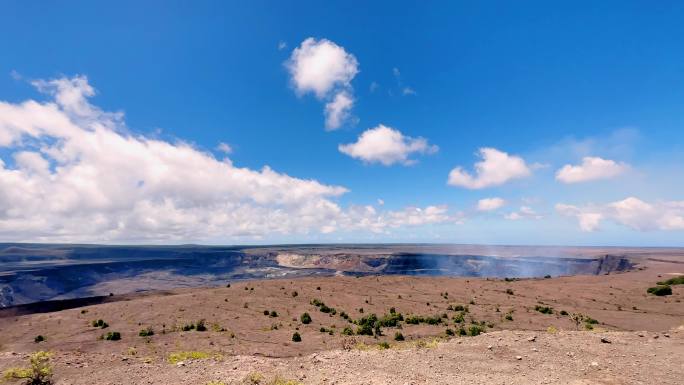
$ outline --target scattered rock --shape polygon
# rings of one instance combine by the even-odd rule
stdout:
[[[528,338],[527,337],[527,341],[532,342],[536,341],[536,336],[532,336]]]
[[[522,360],[522,356],[519,356],[519,355],[515,357],[517,361],[518,360]]]
[[[600,341],[603,343],[609,343],[607,344],[613,343],[610,340],[605,337],[601,337]]]

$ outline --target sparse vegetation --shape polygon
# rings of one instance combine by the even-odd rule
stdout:
[[[92,321],[92,325],[93,327],[97,327],[103,329],[104,329],[110,326],[107,323],[101,319],[96,320]]]
[[[103,335],[102,338],[103,339],[109,341],[117,341],[121,340],[121,336],[120,332],[113,331],[115,332],[109,332]]]
[[[153,335],[154,335],[154,330],[150,327],[140,330],[139,335],[141,337],[149,337]]]
[[[470,326],[468,330],[468,335],[471,336],[476,336],[480,334],[485,331],[484,327],[479,325],[474,324]]]
[[[510,295],[514,295],[514,294],[513,290],[509,288],[510,289],[506,289],[506,294]]]
[[[294,332],[292,336],[292,341],[295,342],[301,342],[302,340],[301,336],[298,332]]]
[[[671,286],[667,285],[658,285],[660,286],[651,287],[647,289],[647,292],[654,295],[659,296],[663,296],[672,295],[672,290]]]
[[[3,378],[6,380],[17,380],[21,379],[26,380],[25,385],[48,385],[52,384],[53,369],[50,363],[51,353],[43,351],[39,351],[30,355],[29,360],[30,366],[26,368],[8,368],[3,374]]]
[[[301,315],[300,319],[303,324],[308,324],[312,322],[312,319],[308,312],[306,312]]]
[[[396,332],[394,336],[394,340],[397,341],[404,341],[405,339],[402,333],[400,332]]]
[[[39,335],[35,337],[34,340],[35,343],[38,343],[46,341],[46,339],[43,335]]]
[[[657,285],[665,286],[668,285],[684,285],[684,275],[679,275],[681,276],[674,277],[664,281],[657,282]]]
[[[350,336],[354,334],[353,329],[349,327],[345,327],[341,333],[343,335],[345,335]]]
[[[553,314],[553,309],[552,307],[537,305],[535,306],[535,310],[543,314]]]
[[[208,359],[214,357],[209,353],[198,351],[181,351],[172,353],[168,356],[167,361],[172,364],[177,364],[178,362],[190,360],[199,360]]]

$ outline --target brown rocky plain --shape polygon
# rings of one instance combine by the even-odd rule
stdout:
[[[673,295],[661,297],[647,294],[646,289],[663,280],[684,273],[684,260],[679,256],[657,258],[633,257],[636,267],[630,271],[608,274],[513,280],[477,278],[386,276],[307,278],[233,282],[227,287],[173,290],[169,292],[121,296],[106,303],[52,312],[19,315],[11,309],[0,311],[0,370],[24,364],[29,353],[42,349],[52,352],[56,384],[189,384],[272,383],[339,384],[529,384],[552,383],[585,384],[684,384],[684,285],[673,286]],[[400,327],[382,327],[380,336],[343,335],[344,327],[359,328],[341,316],[344,311],[353,321],[374,313],[379,317],[390,314],[391,307],[406,320],[408,316],[438,317],[438,324],[400,322]],[[478,336],[458,336],[461,326],[468,332],[474,322],[486,331]],[[109,332],[120,332],[121,340],[109,341],[100,337]],[[336,311],[322,312],[322,307],[311,304],[315,298]],[[94,327],[92,322],[100,319],[110,325],[106,328]],[[313,322],[303,325],[301,315],[309,312]],[[197,331],[197,323],[202,319],[207,331]],[[140,331],[151,329],[155,334],[141,337]],[[573,321],[572,314],[583,314],[584,320]],[[294,332],[301,334],[301,342],[292,341]],[[397,331],[403,335],[405,341],[394,341]],[[33,342],[37,335],[45,336],[46,342]],[[463,314],[462,324],[453,320]]]

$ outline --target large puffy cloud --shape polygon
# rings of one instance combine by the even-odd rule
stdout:
[[[576,217],[579,222],[582,231],[596,231],[600,226],[601,221],[608,220],[641,231],[664,230],[684,230],[684,201],[662,201],[650,203],[641,200],[635,197],[629,197],[623,200],[601,205],[591,204],[582,207],[560,203],[556,205],[556,211],[562,215]]]
[[[431,145],[423,138],[414,138],[403,135],[400,131],[383,125],[379,125],[362,133],[355,143],[343,144],[338,146],[339,151],[352,157],[357,158],[369,163],[380,163],[387,166],[397,163],[408,164],[415,163],[415,160],[408,158],[413,154],[427,154],[437,152],[439,148],[435,145]]]
[[[627,164],[597,157],[583,157],[581,165],[566,165],[557,171],[556,175],[556,179],[564,183],[577,183],[595,180],[613,178],[625,172],[628,168]]]
[[[0,238],[7,241],[92,241],[96,242],[225,241],[268,236],[362,230],[385,231],[396,225],[418,225],[453,221],[454,217],[432,208],[377,212],[373,210],[342,207],[334,200],[347,191],[344,187],[323,184],[317,181],[296,178],[277,172],[266,166],[260,170],[237,167],[227,158],[221,160],[186,143],[173,143],[130,134],[123,120],[123,114],[106,112],[91,104],[88,99],[95,91],[84,76],[33,82],[38,89],[53,97],[47,103],[30,100],[20,103],[0,102],[0,146],[12,156],[0,160]]]
[[[319,100],[327,100],[325,109],[326,123],[326,128],[333,130],[342,126],[349,116],[354,103],[351,82],[359,71],[357,59],[342,47],[327,39],[317,40],[313,38],[306,38],[301,45],[293,50],[291,56],[285,64],[290,74],[292,83],[297,93],[301,95],[310,92],[314,93]]]
[[[448,178],[448,185],[463,187],[470,189],[480,189],[500,185],[514,179],[527,177],[531,175],[530,169],[524,160],[521,158],[493,148],[482,148],[478,151],[483,160],[475,164],[475,176],[459,167],[452,169]]]
[[[507,202],[503,199],[498,197],[492,198],[486,198],[478,200],[477,209],[479,211],[491,211],[496,210],[504,206]]]

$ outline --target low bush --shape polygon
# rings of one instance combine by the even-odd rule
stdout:
[[[536,305],[535,308],[535,310],[543,314],[553,314],[553,308],[551,307]]]
[[[117,341],[121,340],[121,334],[118,332],[107,332],[103,337],[104,340],[111,341]]]
[[[673,285],[684,285],[684,275],[679,275],[681,276],[674,277],[664,281],[657,282],[657,284],[662,286]]]
[[[563,316],[567,316],[568,314],[568,312],[564,310],[561,310],[559,314]]]
[[[196,324],[195,330],[199,332],[203,332],[208,330],[207,329],[204,318],[203,320],[199,320]]]
[[[396,332],[394,336],[394,340],[397,341],[404,341],[405,339],[402,333],[398,332]]]
[[[312,322],[312,319],[308,312],[304,312],[300,317],[300,319],[303,324],[308,324]]]
[[[482,326],[473,324],[473,325],[470,326],[468,330],[468,335],[471,336],[476,336],[484,332],[484,327]]]
[[[510,289],[506,289],[506,294],[510,295],[514,295],[514,294],[513,290],[509,288]]]
[[[292,336],[292,341],[295,342],[301,342],[302,340],[301,336],[298,332],[294,332]]]
[[[349,327],[345,327],[341,333],[342,335],[346,335],[350,336],[354,334],[353,329]]]
[[[278,313],[274,310],[272,310],[269,315],[271,316],[269,317],[274,317],[272,318],[278,317]]]
[[[378,344],[379,348],[382,349],[389,349],[390,347],[389,343],[385,342],[382,342]]]
[[[92,321],[92,326],[94,327],[98,327],[102,329],[109,327],[109,326],[106,322],[101,319],[96,320]]]
[[[647,292],[654,295],[659,296],[663,296],[672,295],[672,291],[671,286],[667,285],[659,285],[661,286],[652,287],[647,289]]]
[[[170,353],[167,359],[169,363],[173,364],[177,364],[178,362],[190,360],[199,360],[208,359],[212,357],[212,355],[208,353],[200,351],[182,351],[178,352]]]
[[[154,335],[154,332],[152,328],[150,327],[140,330],[139,335],[141,337],[148,337]]]
[[[48,385],[52,384],[53,369],[50,363],[51,353],[40,351],[30,355],[29,359],[30,367],[26,368],[11,368],[4,371],[3,376],[4,380],[26,380],[25,384],[30,385]]]
[[[35,343],[38,343],[46,341],[46,339],[43,335],[39,335],[35,337],[34,340]]]
[[[507,313],[509,314],[506,314],[504,318],[505,318],[505,320],[509,321],[513,321],[513,317],[511,313]]]

